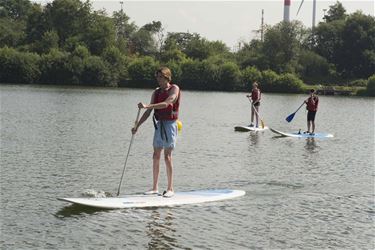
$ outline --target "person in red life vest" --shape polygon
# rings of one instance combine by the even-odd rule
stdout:
[[[319,100],[318,96],[315,94],[315,90],[311,88],[309,97],[306,101],[305,99],[306,109],[308,110],[307,117],[307,131],[304,133],[309,133],[312,135],[314,135],[315,129],[315,119],[316,113],[318,108]]]
[[[256,126],[258,129],[258,125],[259,115],[258,117],[260,103],[261,97],[261,92],[259,88],[258,87],[258,83],[256,82],[254,82],[252,86],[253,87],[252,90],[251,95],[247,95],[248,98],[251,98],[252,103],[251,112],[251,124],[248,126],[253,127],[255,126],[253,124],[254,120],[254,115],[255,113],[256,122]],[[257,112],[254,111],[254,106],[255,108]]]
[[[179,87],[171,82],[172,73],[170,69],[166,67],[162,67],[156,71],[155,76],[159,86],[153,93],[152,95],[150,104],[145,104],[141,102],[137,105],[141,109],[146,109],[135,128],[132,129],[132,133],[135,134],[140,126],[147,120],[153,109],[154,111],[153,121],[155,129],[153,143],[154,150],[153,157],[153,185],[152,189],[144,193],[147,195],[154,195],[158,194],[158,181],[160,169],[160,160],[162,151],[164,150],[164,157],[166,166],[168,182],[167,190],[163,192],[163,196],[168,198],[174,196],[173,181],[173,171],[172,152],[176,145],[177,131],[177,122],[179,110],[180,98],[180,91]]]

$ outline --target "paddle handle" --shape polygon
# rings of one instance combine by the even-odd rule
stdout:
[[[127,154],[125,159],[124,166],[121,177],[117,192],[117,196],[119,196],[122,183],[124,174],[130,152],[131,147],[133,143],[135,134],[132,134],[128,150]],[[140,114],[141,109],[139,107],[138,111],[134,125],[133,129],[134,128],[137,126]]]
[[[140,114],[141,109],[139,107],[136,118],[134,125],[133,129],[134,128],[137,126],[139,120]]]

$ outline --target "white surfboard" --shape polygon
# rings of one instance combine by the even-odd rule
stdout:
[[[271,131],[281,136],[286,137],[304,138],[330,138],[335,137],[331,134],[327,133],[316,133],[313,135],[311,135],[307,133],[301,133],[297,132],[287,133],[279,131],[275,129],[270,128]]]
[[[237,126],[233,129],[235,129],[235,131],[243,132],[256,131],[263,131],[268,129],[268,128],[266,125],[263,129],[260,125],[257,129],[257,127],[243,126]]]
[[[165,198],[160,195],[127,195],[118,197],[100,198],[59,198],[59,200],[65,201],[76,204],[92,207],[111,209],[126,208],[162,207],[175,206],[182,205],[218,201],[239,197],[245,195],[245,191],[240,190],[218,189],[213,190],[203,190],[183,192],[176,192],[174,196],[170,198]]]

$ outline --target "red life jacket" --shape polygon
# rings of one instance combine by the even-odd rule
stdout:
[[[174,104],[169,104],[167,108],[161,109],[156,109],[155,108],[154,113],[156,120],[177,120],[178,118],[179,109],[180,101],[180,89],[178,93],[177,99]],[[174,84],[170,84],[172,85],[166,90],[164,90],[160,88],[156,89],[154,95],[154,103],[158,103],[163,102],[168,98],[170,94],[169,93],[172,88],[177,87],[178,86]]]
[[[251,95],[252,101],[255,101],[259,99],[260,102],[261,97],[261,93],[259,89],[253,89]]]
[[[318,108],[319,98],[316,96],[312,97],[309,97],[307,101],[307,107],[306,107],[308,111],[311,111],[316,112]]]

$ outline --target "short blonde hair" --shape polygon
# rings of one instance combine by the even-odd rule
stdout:
[[[171,70],[167,67],[161,67],[155,72],[155,76],[157,76],[158,73],[161,73],[164,77],[170,81],[172,80],[172,75]]]

